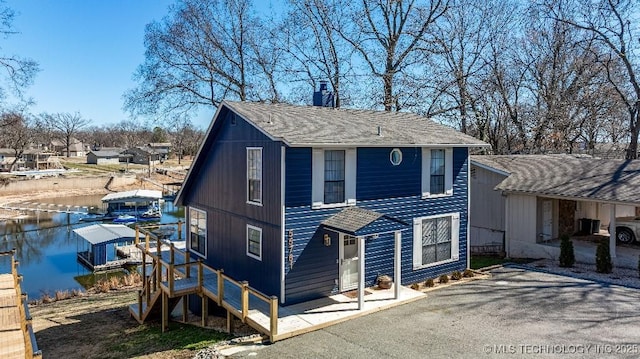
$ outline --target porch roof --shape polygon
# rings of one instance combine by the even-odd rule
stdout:
[[[479,164],[486,168],[491,168],[508,176],[494,188],[507,192],[515,192],[583,200],[587,200],[614,203],[632,204],[637,205],[640,201],[640,160],[625,160],[603,159],[580,155],[485,155],[485,156],[471,156],[472,163]]]
[[[409,225],[401,220],[391,217],[381,213],[357,207],[348,207],[323,221],[322,225],[328,228],[336,230],[354,236],[364,236],[376,234],[392,232],[400,230],[407,229]]]

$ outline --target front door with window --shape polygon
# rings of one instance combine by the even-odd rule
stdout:
[[[339,239],[340,237],[340,253],[339,266],[340,280],[339,278],[340,286],[339,290],[342,292],[357,288],[358,284],[358,246],[356,237],[340,233]]]

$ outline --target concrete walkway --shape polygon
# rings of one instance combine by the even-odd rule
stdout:
[[[618,244],[616,247],[616,258],[612,258],[615,267],[634,269],[638,269],[638,262],[640,254],[640,245],[636,244]],[[597,243],[593,241],[581,240],[577,238],[573,238],[574,254],[578,263],[595,264],[595,256],[597,247]],[[560,240],[555,240],[550,242],[544,243],[544,245],[556,248],[560,247]]]

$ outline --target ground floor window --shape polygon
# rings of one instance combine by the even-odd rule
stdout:
[[[251,225],[247,225],[247,255],[251,257],[256,259],[261,260],[262,248],[262,229]]]
[[[426,267],[453,260],[458,260],[459,256],[459,213],[450,213],[450,214],[422,217],[414,219],[414,254],[413,259],[414,269]]]
[[[189,247],[191,251],[202,256],[206,257],[207,239],[207,225],[206,212],[195,208],[189,208],[189,217],[190,239]]]

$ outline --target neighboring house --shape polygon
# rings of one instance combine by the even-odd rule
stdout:
[[[62,168],[58,159],[55,153],[47,150],[35,149],[28,149],[23,152],[22,159],[24,162],[24,167],[29,170],[38,170],[57,169]]]
[[[219,106],[175,203],[186,206],[189,236],[188,249],[194,258],[201,258],[208,264],[237,280],[247,280],[252,287],[279,298],[281,303],[292,304],[372,285],[378,275],[388,274],[405,284],[421,281],[468,267],[467,243],[469,147],[484,147],[485,143],[415,114],[225,101]]]
[[[162,162],[166,159],[166,155],[149,147],[132,147],[122,152],[121,162],[128,162],[137,164],[150,165],[155,165]]]
[[[471,246],[479,246],[504,241],[507,256],[518,258],[558,258],[560,249],[546,244],[564,235],[599,233],[601,227],[605,232],[611,223],[615,229],[615,217],[636,216],[636,207],[640,202],[640,161],[600,159],[582,155],[527,155],[475,156],[471,157],[471,221],[470,236]],[[615,234],[610,237],[610,248],[612,257],[616,257]]]
[[[167,159],[170,152],[171,152],[172,144],[168,142],[163,142],[159,143],[150,143],[146,146],[153,149],[157,152],[163,155],[165,160]]]
[[[15,159],[15,152],[13,149],[7,148],[0,148],[0,172],[6,172],[11,171],[11,166],[13,163]],[[16,163],[16,168],[20,165],[17,161]]]
[[[82,157],[86,155],[86,150],[84,144],[80,141],[74,138],[70,138],[69,155],[71,157]],[[61,156],[67,156],[67,150],[65,142],[61,140],[55,139],[51,141],[51,150],[57,154]]]
[[[87,164],[96,164],[100,165],[111,164],[119,164],[121,153],[125,150],[117,148],[102,148],[98,150],[91,150],[87,155]]]

